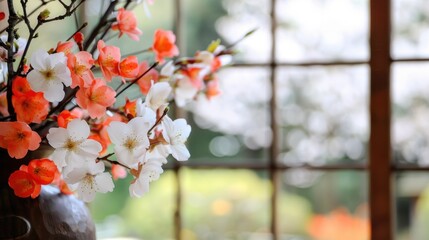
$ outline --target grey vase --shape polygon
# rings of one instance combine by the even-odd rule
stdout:
[[[45,157],[49,151],[49,147],[43,145],[42,148],[33,152],[29,152],[23,160],[11,159],[4,149],[0,149],[0,240],[9,239],[54,240],[69,240],[67,239],[87,240],[96,239],[95,232],[95,226],[88,209],[84,203],[73,196],[61,194],[59,190],[53,186],[43,186],[40,195],[36,199],[26,198],[20,198],[15,196],[12,189],[8,185],[8,178],[11,173],[19,169],[22,164],[27,164],[32,159]]]

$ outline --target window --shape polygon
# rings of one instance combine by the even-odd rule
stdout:
[[[131,217],[127,223],[137,237],[141,234],[148,239],[291,239],[298,237],[305,239],[326,234],[323,230],[327,223],[350,234],[365,236],[371,226],[371,239],[421,239],[428,234],[423,226],[427,226],[428,178],[429,135],[427,126],[429,117],[428,104],[428,36],[429,15],[421,9],[427,5],[424,0],[225,0],[221,1],[197,0],[160,0],[155,4],[175,6],[166,10],[173,18],[163,24],[175,30],[181,47],[189,55],[204,47],[219,34],[225,42],[232,43],[257,25],[258,31],[236,46],[241,52],[235,65],[219,73],[225,92],[221,98],[194,107],[199,110],[187,115],[194,125],[189,143],[193,158],[187,162],[170,164],[162,179],[152,185],[150,194],[139,200],[125,200],[123,196],[117,196],[119,209],[127,201],[123,213]],[[100,224],[101,234],[108,235],[112,226],[123,220],[117,217],[109,217]],[[349,219],[349,225],[343,225],[336,217]],[[154,6],[153,17],[163,12]],[[97,201],[107,201],[108,197],[99,196]],[[101,212],[94,203],[94,213]],[[138,216],[130,212],[142,212]]]

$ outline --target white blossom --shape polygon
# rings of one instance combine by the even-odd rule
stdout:
[[[31,58],[30,63],[33,68],[33,70],[28,73],[27,78],[30,85],[33,90],[37,92],[43,92],[45,99],[51,102],[55,102],[63,100],[65,94],[63,88],[63,84],[66,86],[70,86],[72,81],[71,78],[71,73],[66,64],[67,60],[66,56],[62,52],[53,54],[49,54],[45,51],[41,50],[36,50],[38,51],[34,52]]]
[[[161,107],[165,108],[168,105],[167,101],[172,89],[168,82],[157,82],[151,86],[145,100],[146,105],[150,108],[155,111]]]
[[[0,83],[6,82],[8,74],[8,70],[7,63],[5,62],[0,61]]]
[[[173,75],[175,68],[173,62],[174,61],[169,61],[161,68],[160,75],[164,77],[171,77]]]
[[[156,120],[156,113],[152,109],[147,107],[146,103],[143,103],[141,99],[138,99],[136,103],[136,116],[139,117],[143,117],[144,120],[147,125],[152,126],[155,124]]]
[[[104,172],[105,168],[103,162],[96,162],[94,161],[83,164],[80,168],[74,168],[68,175],[64,180],[68,183],[71,190],[76,191],[78,198],[79,198],[86,202],[89,202],[95,199],[96,192],[104,193],[113,191],[114,186],[112,178],[110,174],[106,172]]]
[[[14,53],[14,57],[22,55],[25,48],[27,44],[27,39],[23,38],[13,39],[13,44],[12,49]],[[7,56],[7,49],[0,47],[0,61],[2,61],[6,62]],[[8,40],[8,35],[6,34],[1,36],[0,35],[0,40],[4,42],[5,44]],[[15,48],[18,47],[18,49]]]
[[[188,160],[190,156],[189,152],[185,145],[186,141],[189,136],[191,131],[191,127],[187,123],[185,119],[177,119],[173,122],[168,116],[164,116],[162,123],[163,129],[162,133],[165,140],[169,145],[171,153],[176,160],[181,161]]]
[[[140,165],[138,171],[137,169],[138,175],[135,179],[134,179],[129,188],[129,190],[130,196],[135,197],[140,197],[144,195],[145,193],[149,191],[149,183],[153,181],[158,179],[160,175],[163,171],[162,166],[163,161],[164,160],[160,159],[153,158]]]
[[[178,107],[183,107],[195,97],[198,91],[198,89],[194,86],[189,78],[185,76],[177,74],[176,79],[177,77],[177,85],[174,91],[174,98],[176,103]]]
[[[213,54],[214,53],[212,53],[208,51],[201,51],[197,53],[195,57],[196,59],[197,60],[203,64],[209,66],[211,66],[212,63],[215,58]]]
[[[131,168],[135,168],[138,164],[144,162],[144,157],[149,146],[148,130],[151,128],[151,124],[143,117],[135,117],[127,123],[120,122],[116,121],[111,122],[107,128],[108,134],[113,144],[115,145],[114,150],[118,161],[123,164]]]
[[[49,144],[55,149],[51,157],[60,171],[61,171],[66,175],[76,167],[78,167],[86,162],[96,159],[99,153],[102,149],[102,147],[100,143],[94,140],[88,138],[90,133],[90,129],[86,121],[78,119],[74,119],[68,124],[67,128],[51,128],[47,136]]]

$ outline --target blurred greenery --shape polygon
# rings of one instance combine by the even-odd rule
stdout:
[[[210,42],[219,38],[220,38],[215,28],[216,22],[220,17],[226,14],[225,10],[222,6],[222,1],[204,0],[184,0],[183,2],[185,34],[186,50],[186,55],[192,56],[197,51],[206,49]]]
[[[269,235],[270,184],[265,173],[246,170],[194,170],[184,169],[179,173],[183,180],[183,226],[182,233],[185,239],[248,239],[251,235],[260,234]],[[152,183],[150,192],[140,199],[128,197],[127,188],[128,180],[117,181],[116,191],[106,194],[99,194],[94,202],[90,205],[94,218],[97,223],[98,237],[117,237],[121,236],[134,237],[141,239],[171,239],[173,234],[173,221],[175,177],[173,172],[167,170],[158,181]],[[304,198],[297,195],[284,192],[280,196],[280,201],[288,206],[281,209],[280,214],[282,218],[293,219],[293,221],[285,222],[285,229],[291,232],[304,233],[307,222],[312,213],[310,202]]]

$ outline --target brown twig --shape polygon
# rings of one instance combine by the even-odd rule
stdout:
[[[166,108],[161,116],[155,123],[148,131],[148,136],[149,134],[162,120],[167,114],[168,112],[168,108]]]
[[[95,28],[91,31],[91,33],[84,43],[84,50],[87,50],[91,44],[96,38],[99,33],[100,29],[102,29],[106,25],[109,15],[114,11],[115,7],[119,1],[117,0],[113,0],[115,1],[112,1],[103,15],[100,19],[98,23]]]
[[[16,116],[14,108],[12,104],[12,81],[16,74],[13,67],[14,57],[14,53],[13,49],[15,36],[15,27],[19,19],[18,15],[16,13],[14,6],[13,0],[7,0],[8,7],[9,11],[9,15],[7,31],[8,34],[7,45],[8,56],[7,61],[8,70],[7,93],[7,98],[8,112],[13,122],[16,118]]]
[[[51,2],[56,1],[54,0],[50,0],[48,1],[42,1],[42,3],[34,9],[29,13],[28,12],[28,17],[32,16],[35,13],[41,8]],[[0,30],[0,34],[7,30],[7,26],[6,28]],[[24,20],[20,18],[17,22],[17,24],[18,24]]]
[[[156,62],[150,66],[145,72],[136,78],[129,84],[119,92],[116,94],[115,98],[117,97],[130,87],[136,83],[140,78],[144,76],[151,70],[156,67],[159,63],[160,62]]]

